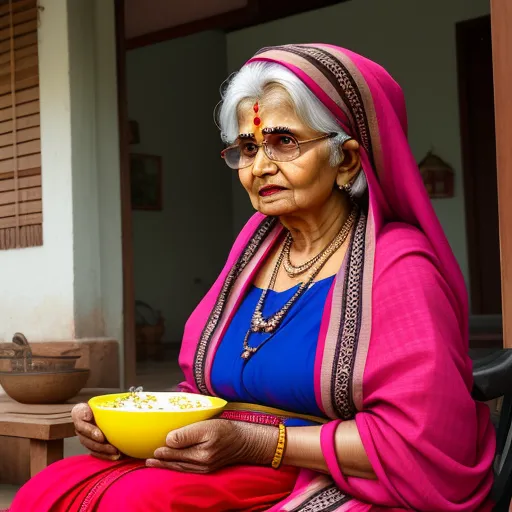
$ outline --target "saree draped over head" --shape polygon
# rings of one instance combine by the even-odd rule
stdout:
[[[275,511],[377,510],[381,507],[449,512],[490,510],[492,506],[487,499],[493,480],[494,433],[486,406],[471,400],[472,366],[468,354],[468,304],[464,279],[428,197],[407,140],[406,104],[400,87],[380,65],[350,51],[323,43],[265,48],[248,62],[266,61],[282,65],[299,77],[336,118],[343,130],[360,143],[362,164],[369,185],[369,207],[358,219],[347,260],[331,286],[324,309],[316,353],[314,381],[317,406],[331,420],[322,428],[321,443],[331,476],[302,470],[290,497],[270,510]],[[186,377],[183,389],[208,394],[215,394],[210,378],[213,359],[224,333],[258,269],[282,231],[277,219],[255,214],[242,230],[216,283],[195,310],[186,326],[179,362]],[[378,479],[374,480],[343,476],[335,454],[334,435],[340,421],[355,419],[367,455]]]

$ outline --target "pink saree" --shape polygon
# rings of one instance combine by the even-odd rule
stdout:
[[[332,420],[322,429],[322,448],[331,473],[329,477],[302,470],[290,498],[274,506],[271,511],[374,510],[384,508],[445,511],[487,511],[493,507],[487,498],[493,481],[494,434],[487,407],[471,400],[472,366],[468,354],[468,306],[464,279],[425,190],[408,142],[405,102],[400,87],[381,66],[350,51],[329,45],[287,45],[263,49],[249,62],[266,61],[281,64],[297,75],[335,116],[344,130],[360,142],[363,166],[369,185],[368,213],[358,220],[347,267],[341,269],[328,296],[317,348],[315,368],[315,391],[319,408]],[[219,278],[187,323],[180,359],[188,389],[212,394],[210,375],[214,354],[224,331],[254,275],[279,232],[277,224],[256,214],[241,233]],[[366,451],[378,479],[374,481],[344,476],[340,471],[334,448],[334,434],[339,422],[355,418]]]
[[[251,61],[277,62],[295,73],[331,111],[345,131],[360,142],[363,166],[369,185],[369,205],[357,221],[347,261],[334,280],[325,305],[315,359],[315,395],[318,406],[329,420],[322,428],[321,444],[331,475],[287,468],[272,475],[266,468],[251,468],[261,489],[273,489],[266,503],[207,509],[210,510],[260,510],[296,512],[406,510],[456,512],[491,511],[492,505],[488,498],[493,479],[494,435],[487,407],[471,399],[472,369],[468,353],[468,308],[464,280],[428,198],[408,143],[404,97],[399,87],[382,67],[352,52],[328,44],[278,46],[262,50]],[[256,213],[241,232],[218,279],[191,316],[186,326],[179,360],[186,379],[182,386],[185,391],[215,394],[211,382],[212,362],[222,337],[260,265],[282,231],[277,221]],[[49,468],[24,487],[13,504],[12,512],[63,510],[108,510],[102,501],[77,508],[30,507],[38,495],[48,498],[46,504],[55,503],[65,492],[83,506],[85,493],[83,483],[95,469],[83,460],[83,468],[76,464],[73,475],[64,474],[72,465],[68,460]],[[333,437],[340,422],[354,418],[377,479],[371,480],[346,476],[340,471]],[[160,488],[175,479],[173,489],[195,481],[192,475],[155,474],[153,481],[146,469],[140,470],[127,460],[125,470],[102,498],[113,503],[131,488],[143,484],[160,496]],[[229,470],[202,478],[217,478],[216,486],[233,485]],[[123,510],[182,510],[171,500],[157,508],[133,508],[128,502]],[[240,487],[235,493],[249,498],[254,489]],[[252,471],[248,468],[236,468],[239,472]]]

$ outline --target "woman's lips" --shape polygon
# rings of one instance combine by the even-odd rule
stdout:
[[[259,195],[262,196],[269,196],[277,193],[281,191],[286,190],[282,187],[276,186],[270,186],[266,187],[263,187],[263,188],[259,190]]]

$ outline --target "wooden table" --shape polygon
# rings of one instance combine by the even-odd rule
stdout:
[[[63,458],[64,454],[64,439],[76,436],[71,416],[71,410],[75,404],[86,401],[93,396],[120,391],[113,389],[86,389],[66,404],[44,405],[26,405],[14,401],[4,394],[0,394],[0,438],[3,442],[0,472],[0,483],[23,484],[27,473],[32,477],[52,463]],[[8,472],[9,476],[5,477],[2,473]]]

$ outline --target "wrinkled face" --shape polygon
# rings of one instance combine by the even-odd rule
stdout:
[[[240,181],[247,192],[254,208],[263,214],[273,216],[296,215],[313,212],[324,205],[333,194],[338,170],[329,164],[330,148],[327,139],[305,144],[300,147],[300,156],[292,161],[276,162],[269,159],[262,148],[258,150],[253,164],[238,171]],[[252,102],[243,102],[239,108],[239,131],[245,143],[253,141],[259,145],[264,139],[266,133],[274,131],[272,137],[275,142],[277,134],[279,143],[286,146],[289,142],[289,134],[299,141],[313,139],[324,134],[313,131],[300,120],[292,108],[289,96],[282,88],[276,88],[263,97],[258,104],[258,112],[255,114]],[[256,116],[260,118],[260,124],[256,126],[254,122]]]

